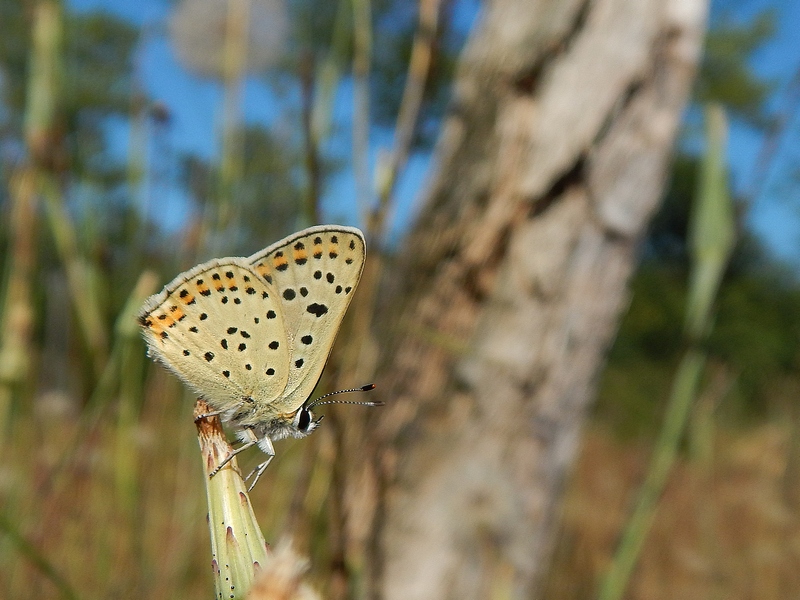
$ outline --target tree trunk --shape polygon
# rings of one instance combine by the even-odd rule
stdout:
[[[437,168],[422,215],[409,241],[398,289],[407,303],[378,388],[387,404],[374,428],[376,464],[350,474],[351,498],[367,488],[378,503],[368,559],[374,594],[388,600],[518,598],[536,597],[553,546],[564,480],[577,452],[581,432],[602,365],[627,300],[626,283],[635,265],[638,244],[659,201],[675,136],[700,54],[707,7],[705,0],[496,0],[488,4],[462,55],[451,108],[436,153]],[[350,523],[363,539],[363,515]]]

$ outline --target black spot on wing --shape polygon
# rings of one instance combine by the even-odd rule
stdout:
[[[307,305],[306,311],[314,315],[318,318],[322,316],[328,312],[328,308],[325,304],[314,303]]]

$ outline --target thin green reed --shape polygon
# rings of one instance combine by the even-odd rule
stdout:
[[[101,317],[100,306],[89,266],[80,254],[75,227],[64,205],[63,195],[58,182],[57,161],[55,157],[59,153],[57,131],[61,114],[60,107],[63,84],[63,18],[61,4],[52,0],[44,0],[37,5],[33,28],[33,43],[25,120],[26,140],[37,189],[43,198],[48,220],[58,253],[66,272],[73,305],[95,375],[103,371],[107,350],[107,333]]]
[[[94,379],[102,373],[107,359],[108,351],[108,335],[102,316],[102,312],[97,294],[97,286],[93,284],[91,268],[81,253],[74,224],[66,209],[62,192],[55,178],[49,174],[42,173],[39,182],[46,210],[46,214],[55,243],[57,252],[66,272],[70,295],[79,326],[85,342]]]
[[[324,144],[330,135],[335,95],[343,74],[345,58],[350,41],[351,27],[350,0],[339,0],[330,47],[318,68],[314,63],[313,54],[310,50],[301,62],[300,75],[302,94],[302,125],[304,140],[304,164],[306,183],[298,226],[303,227],[319,223],[319,207],[323,176],[321,155]]]
[[[727,125],[724,111],[720,106],[712,105],[705,110],[707,147],[703,158],[697,200],[691,216],[689,246],[692,261],[684,327],[684,336],[687,348],[674,379],[666,410],[665,420],[651,458],[651,462],[636,505],[622,536],[619,546],[609,569],[601,583],[598,597],[602,600],[617,600],[623,596],[655,516],[659,500],[675,460],[691,408],[697,395],[707,358],[707,353],[703,346],[713,326],[714,303],[725,270],[735,244],[735,226],[733,209],[728,189],[725,155]]]
[[[353,167],[356,184],[356,194],[358,207],[362,222],[366,222],[372,194],[371,180],[369,172],[370,86],[370,76],[372,57],[372,9],[370,0],[352,0],[353,16],[353,67],[354,89],[353,112]]]
[[[13,175],[10,184],[11,215],[8,223],[10,244],[4,275],[4,290],[0,320],[0,403],[0,448],[5,444],[5,435],[9,430],[13,395],[24,386],[29,374],[31,353],[31,334],[34,322],[34,310],[32,302],[32,291],[33,273],[37,257],[36,250],[37,228],[35,186],[35,173],[28,167]]]
[[[35,317],[32,301],[32,283],[36,260],[37,219],[36,212],[39,179],[43,171],[43,166],[51,162],[52,143],[58,119],[58,104],[61,72],[62,20],[60,3],[52,0],[44,0],[36,5],[33,15],[32,40],[24,128],[28,154],[24,163],[12,174],[10,184],[11,215],[9,236],[11,241],[10,251],[4,274],[4,294],[0,319],[2,338],[0,344],[0,437],[2,441],[8,423],[13,395],[24,383],[28,375],[31,355],[30,337]]]
[[[418,22],[414,37],[407,75],[394,132],[394,147],[390,153],[381,157],[376,170],[378,205],[371,213],[367,226],[367,234],[369,239],[380,240],[385,231],[387,217],[390,213],[396,185],[404,169],[411,151],[413,139],[421,111],[425,88],[431,69],[435,42],[439,34],[440,0],[420,0]]]
[[[227,4],[227,15],[223,45],[222,77],[223,87],[223,95],[220,170],[218,179],[217,210],[215,225],[215,234],[225,232],[232,223],[234,212],[234,190],[243,173],[242,118],[241,112],[242,92],[248,61],[248,51],[250,0],[229,0]]]
[[[138,502],[137,476],[139,460],[135,436],[138,429],[141,405],[142,389],[146,360],[136,320],[136,314],[143,301],[157,289],[158,278],[152,271],[145,271],[140,277],[117,320],[115,326],[115,341],[110,364],[116,362],[119,382],[119,397],[115,455],[115,473],[118,497],[128,516],[133,516]]]

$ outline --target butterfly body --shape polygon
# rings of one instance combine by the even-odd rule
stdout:
[[[148,354],[163,363],[210,405],[247,445],[258,444],[269,456],[275,455],[270,442],[287,437],[304,437],[318,425],[305,405],[323,370],[344,315],[362,273],[365,257],[365,241],[359,229],[335,225],[325,225],[305,229],[280,241],[251,256],[214,259],[181,274],[144,304],[138,316],[148,348]]]

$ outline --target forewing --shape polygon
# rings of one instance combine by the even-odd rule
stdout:
[[[356,228],[333,225],[324,225],[310,228],[297,233],[246,259],[266,282],[276,288],[286,328],[289,348],[289,371],[286,389],[276,403],[276,410],[287,413],[294,411],[302,405],[312,392],[321,375],[345,313],[360,279],[365,259],[365,241],[362,233]]]
[[[217,410],[226,410],[237,407],[245,397],[268,403],[283,393],[289,379],[288,367],[290,350],[281,306],[274,288],[261,279],[243,259],[229,258],[210,261],[181,274],[160,292],[146,301],[138,317],[151,355],[159,359]]]

